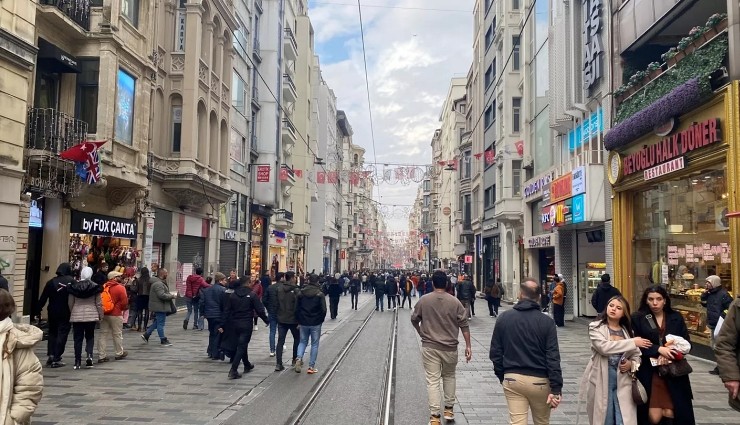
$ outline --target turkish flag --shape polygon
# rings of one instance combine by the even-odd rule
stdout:
[[[484,153],[477,153],[475,155],[474,153],[474,157],[477,159],[480,159],[483,154]]]
[[[495,151],[493,150],[489,150],[485,151],[485,160],[486,164],[493,164],[495,161]]]
[[[303,176],[303,171],[301,170],[296,169],[295,171],[294,169],[295,176],[298,178],[302,178]]]
[[[338,181],[338,173],[334,171],[328,173],[328,183],[332,184],[336,184]]]
[[[318,172],[317,173],[317,183],[321,184],[325,184],[326,180],[326,172],[320,171]]]
[[[523,156],[524,150],[524,141],[522,140],[518,140],[520,141],[515,142],[515,146],[518,154],[520,157]]]
[[[101,146],[107,142],[105,139],[100,141],[85,141],[62,152],[58,155],[63,159],[70,160],[76,162],[88,162],[88,154],[89,154],[95,151]]]

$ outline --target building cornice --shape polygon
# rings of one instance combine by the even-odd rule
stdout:
[[[27,69],[31,69],[36,61],[36,57],[38,50],[38,48],[17,36],[1,28],[0,29],[0,57],[6,58],[18,65]]]

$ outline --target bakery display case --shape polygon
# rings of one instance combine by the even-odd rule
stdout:
[[[673,309],[679,312],[684,318],[692,343],[699,343],[705,345],[710,345],[711,339],[711,331],[706,325],[707,317],[706,310],[701,304],[699,297],[687,295],[672,295],[671,298]]]

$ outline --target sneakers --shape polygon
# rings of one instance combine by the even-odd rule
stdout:
[[[93,360],[92,355],[88,355],[86,361],[86,367],[89,368],[93,367]]]
[[[76,361],[73,367],[74,370],[78,370],[81,369],[81,363],[80,361]]]
[[[64,367],[65,365],[66,364],[60,361],[53,361],[51,365],[51,368],[55,368]]]
[[[303,363],[302,359],[299,359],[295,362],[294,369],[296,373],[301,373],[302,369]]]
[[[309,367],[307,370],[307,374],[315,374],[319,371],[313,367]]]
[[[719,375],[719,372],[718,367],[715,367],[714,369],[708,372],[709,374],[714,375]],[[52,367],[54,367],[53,364]]]
[[[270,351],[269,356],[271,357],[275,357],[275,353],[274,351]]]
[[[110,361],[109,358],[105,357],[101,358],[99,358],[97,362],[97,363],[101,364],[99,363],[105,363]]]
[[[441,425],[441,419],[439,415],[431,415],[429,421],[428,425]]]
[[[277,372],[280,372],[284,370],[285,370],[285,368],[283,364],[277,364],[275,368],[276,373]]]
[[[142,340],[144,340],[146,344],[147,342],[148,344],[149,340],[150,335],[146,333],[145,333],[141,335]]]
[[[115,358],[115,360],[120,360],[124,359],[128,356],[128,352],[127,351],[123,351],[120,355],[116,355]]]
[[[161,346],[172,346],[173,344],[166,338],[165,338],[161,340]]]
[[[259,326],[255,325],[254,324],[253,331],[258,331],[258,327]]]
[[[453,421],[455,420],[454,416],[453,407],[451,406],[446,406],[444,409],[444,413],[443,415],[446,421]]]
[[[233,369],[229,371],[228,375],[228,379],[238,379],[242,378],[242,374],[238,373],[238,371]]]

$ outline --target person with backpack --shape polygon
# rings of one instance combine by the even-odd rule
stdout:
[[[49,333],[47,343],[47,350],[48,359],[45,365],[55,368],[64,366],[62,359],[70,329],[70,312],[68,302],[68,297],[67,286],[74,281],[72,266],[68,263],[63,263],[58,266],[55,277],[47,282],[40,298],[38,306],[38,315],[40,318],[41,312],[48,299],[49,307],[48,305],[47,314],[49,329]]]
[[[102,306],[104,315],[100,324],[101,336],[98,340],[97,347],[99,357],[98,363],[108,362],[107,351],[107,339],[112,336],[115,353],[115,359],[120,360],[126,358],[128,354],[123,347],[123,338],[122,334],[123,324],[123,313],[128,307],[128,298],[125,287],[121,284],[123,273],[116,271],[112,271],[108,273],[108,281],[104,284],[101,296]]]
[[[68,287],[69,296],[68,301],[71,313],[70,320],[73,329],[74,349],[75,360],[74,367],[75,371],[81,369],[82,345],[84,339],[86,343],[86,368],[93,368],[93,358],[94,336],[96,326],[102,319],[104,315],[101,294],[103,288],[91,280],[94,271],[89,267],[84,267],[81,272],[80,280],[72,283]]]
[[[150,277],[151,287],[151,291],[149,295],[149,310],[156,316],[152,323],[141,336],[144,341],[148,343],[150,337],[156,327],[162,346],[170,346],[172,345],[166,337],[164,331],[167,316],[171,311],[172,300],[176,298],[176,294],[170,293],[168,286],[166,282],[168,275],[168,270],[162,267],[158,271],[158,277]]]
[[[197,267],[194,274],[187,277],[186,282],[185,299],[187,308],[187,312],[183,324],[183,329],[187,330],[189,320],[192,312],[193,315],[193,329],[196,330],[202,329],[203,321],[200,317],[199,307],[200,294],[200,290],[210,287],[205,281],[203,277],[203,271],[202,267]]]

